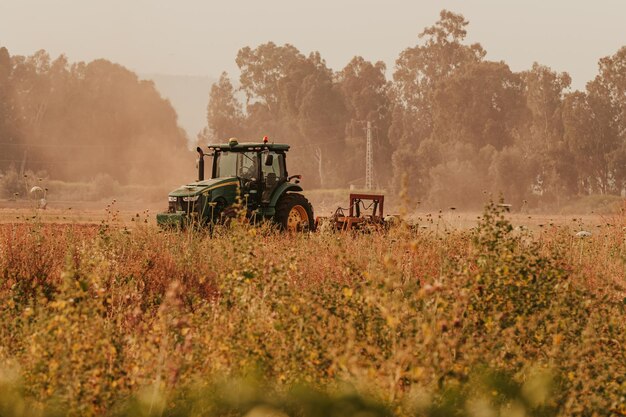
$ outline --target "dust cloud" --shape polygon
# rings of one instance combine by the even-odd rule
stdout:
[[[102,200],[121,197],[139,200],[146,199],[165,198],[167,189],[193,179],[195,175],[194,165],[195,153],[189,150],[185,132],[178,126],[176,113],[169,102],[161,97],[151,81],[141,80],[132,72],[121,66],[105,60],[98,60],[88,63],[69,63],[63,55],[52,61],[44,50],[28,57],[10,55],[4,47],[0,52],[0,94],[3,105],[0,109],[0,173],[0,190],[6,198],[27,198],[28,185],[42,185],[48,188],[49,199]]]

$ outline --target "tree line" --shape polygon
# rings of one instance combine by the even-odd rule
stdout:
[[[350,184],[363,185],[365,170],[365,126],[368,121],[373,126],[375,179],[377,186],[397,191],[403,188],[413,197],[433,205],[452,205],[470,207],[484,202],[484,193],[501,193],[515,205],[554,205],[574,196],[593,194],[622,194],[626,186],[626,46],[599,61],[599,74],[581,91],[571,91],[571,76],[536,63],[527,71],[513,72],[505,62],[488,61],[483,46],[465,42],[468,22],[462,15],[443,10],[438,21],[423,30],[416,45],[402,51],[396,61],[391,81],[386,78],[386,64],[355,57],[340,71],[330,69],[317,51],[306,56],[291,44],[280,46],[271,42],[238,50],[236,62],[240,72],[238,87],[224,72],[211,89],[207,110],[207,128],[198,136],[201,141],[222,141],[232,136],[255,139],[264,135],[292,145],[290,165],[305,176],[309,187],[344,187]]]
[[[370,122],[374,144],[375,185],[396,193],[405,188],[411,197],[435,206],[472,207],[483,203],[485,193],[501,193],[516,207],[558,204],[572,197],[593,194],[623,194],[626,187],[626,47],[600,60],[598,75],[581,91],[572,91],[570,75],[536,63],[527,71],[513,72],[505,62],[488,61],[483,46],[465,42],[468,22],[462,15],[443,10],[438,21],[423,30],[415,45],[401,51],[389,80],[384,62],[370,62],[356,55],[341,71],[332,70],[317,51],[306,55],[293,46],[268,43],[240,49],[235,59],[240,72],[236,86],[225,72],[211,88],[207,110],[207,127],[198,136],[199,142],[222,141],[234,136],[244,140],[257,140],[264,136],[293,145],[289,160],[290,172],[303,174],[306,188],[339,188],[364,185],[366,125]],[[122,184],[188,180],[195,177],[184,133],[177,124],[177,116],[169,102],[161,97],[151,81],[142,80],[126,68],[103,59],[71,64],[63,54],[54,60],[43,50],[29,56],[10,55],[6,48],[0,48],[0,176],[12,171],[15,177],[27,171],[61,180],[88,181],[101,173]]]
[[[189,162],[185,133],[177,126],[177,115],[169,102],[161,97],[151,81],[141,80],[132,71],[103,59],[88,62],[69,63],[63,54],[53,61],[43,49],[30,56],[10,55],[6,47],[0,50],[0,175],[31,173],[35,175],[76,182],[89,181],[99,175],[105,175],[122,184],[135,183],[152,184],[178,177],[186,178],[193,174],[193,163]],[[180,172],[183,163],[192,169],[188,172]]]

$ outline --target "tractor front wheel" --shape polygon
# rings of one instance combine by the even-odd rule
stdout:
[[[281,230],[290,232],[309,231],[314,230],[314,223],[313,210],[312,206],[309,202],[302,194],[286,194],[281,197],[276,206],[276,212],[274,220],[278,225]]]

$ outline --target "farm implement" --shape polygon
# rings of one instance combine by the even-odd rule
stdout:
[[[295,232],[300,231],[314,231],[317,225],[328,224],[334,230],[372,229],[384,225],[383,211],[384,199],[383,195],[350,194],[350,205],[348,209],[338,208],[333,216],[315,219],[312,204],[301,194],[300,175],[288,175],[286,156],[290,146],[286,144],[269,143],[265,136],[262,142],[239,143],[234,137],[228,143],[208,145],[208,154],[198,147],[198,180],[169,192],[167,212],[157,213],[157,225],[166,228],[184,228],[190,225],[209,225],[228,222],[242,212],[249,221],[254,223],[264,220],[273,221],[280,230]],[[205,179],[205,157],[211,157],[210,179]],[[373,209],[371,214],[364,213],[368,209]]]
[[[334,231],[348,231],[353,230],[372,231],[381,230],[386,225],[385,218],[383,214],[384,206],[384,196],[372,194],[350,194],[348,208],[338,207],[331,217],[320,217],[316,218],[316,228],[321,227],[325,227]]]

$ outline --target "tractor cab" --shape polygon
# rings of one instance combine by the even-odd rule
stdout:
[[[226,148],[224,145],[208,145],[213,159],[211,179],[234,178],[238,180],[242,196],[247,200],[246,204],[250,206],[266,206],[270,204],[271,198],[278,187],[289,181],[286,165],[285,152],[289,149],[288,145],[277,144],[239,143],[232,139]]]

